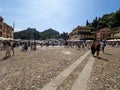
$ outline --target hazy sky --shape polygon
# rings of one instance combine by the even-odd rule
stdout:
[[[114,12],[120,8],[120,0],[0,0],[0,17],[1,15],[4,19],[4,22],[9,23],[7,24],[12,25],[14,21],[15,23],[15,31],[19,31],[28,28],[28,27],[35,28],[40,31],[47,30],[45,29],[52,28],[60,32],[60,33],[64,31],[67,32],[71,32],[73,29],[74,28],[79,25],[79,26],[83,26],[86,24],[86,20],[89,20],[90,23],[97,15],[97,17],[101,17],[104,14]]]

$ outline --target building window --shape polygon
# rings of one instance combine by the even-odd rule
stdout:
[[[2,31],[5,33],[5,30]]]
[[[2,25],[0,25],[0,29],[2,29]]]
[[[2,37],[2,32],[0,32],[0,37]]]

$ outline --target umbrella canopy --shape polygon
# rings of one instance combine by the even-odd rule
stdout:
[[[5,40],[5,38],[4,37],[0,37],[0,40]]]
[[[0,40],[13,40],[13,38],[8,38],[0,37]]]
[[[106,40],[109,41],[120,41],[120,39],[112,39],[110,40]]]
[[[86,42],[93,42],[93,40],[86,40]]]

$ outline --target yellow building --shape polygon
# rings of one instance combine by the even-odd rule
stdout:
[[[89,27],[78,26],[78,27],[73,30],[69,35],[69,39],[67,40],[82,40],[95,39],[95,33],[91,32],[91,28]]]
[[[4,22],[3,23],[4,19],[0,16],[0,37],[9,38],[13,38],[13,36],[14,30],[12,26],[10,26]]]

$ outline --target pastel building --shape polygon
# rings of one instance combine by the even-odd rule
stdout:
[[[14,36],[13,37],[14,30],[12,26],[10,26],[4,22],[4,20],[0,15],[0,37],[9,38],[13,38]]]
[[[77,27],[74,29],[73,30],[69,35],[69,40],[84,40],[95,39],[95,35],[96,37],[95,33],[91,32],[91,28],[89,27],[77,26],[79,27]]]
[[[97,40],[103,41],[102,40],[112,37],[111,36],[111,30],[108,28],[101,28],[103,29],[99,29],[96,33],[96,36]]]

